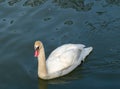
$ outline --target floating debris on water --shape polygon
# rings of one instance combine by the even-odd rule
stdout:
[[[50,17],[46,17],[48,18],[44,18],[44,21],[47,21],[51,19]]]
[[[3,20],[4,21],[6,21],[5,17]]]
[[[99,12],[95,12],[99,15],[102,15],[107,12],[105,11],[97,11]]]
[[[66,25],[72,25],[73,23],[73,21],[72,20],[68,20],[63,23]]]
[[[11,19],[10,24],[13,24],[14,20],[12,20]]]
[[[22,1],[20,0],[12,0],[7,3],[11,6],[12,6],[16,3]]]

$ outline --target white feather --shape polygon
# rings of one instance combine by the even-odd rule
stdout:
[[[69,73],[77,67],[81,62],[82,61],[84,61],[85,57],[91,52],[93,48],[91,47],[85,48],[85,46],[81,44],[66,44],[64,45],[63,45],[57,48],[51,53],[46,62],[47,70],[48,74],[49,75],[45,78],[50,79],[62,76]]]

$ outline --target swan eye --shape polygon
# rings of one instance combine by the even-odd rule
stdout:
[[[36,50],[39,50],[39,47],[37,47]]]
[[[34,48],[35,50],[39,50],[39,46],[35,46]]]

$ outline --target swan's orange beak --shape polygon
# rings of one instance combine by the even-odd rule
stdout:
[[[39,50],[36,49],[34,55],[36,57],[38,57],[39,53]]]

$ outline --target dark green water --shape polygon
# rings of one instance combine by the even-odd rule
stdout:
[[[120,89],[120,1],[118,0],[0,0],[0,89]],[[87,57],[85,62],[71,73],[63,77],[49,81],[45,81],[38,79],[37,74],[37,60],[34,56],[34,52],[33,45],[35,40],[41,40],[44,44],[46,52],[47,58],[52,50],[61,45],[67,43],[81,43],[87,46],[93,46],[94,49],[92,53]]]

